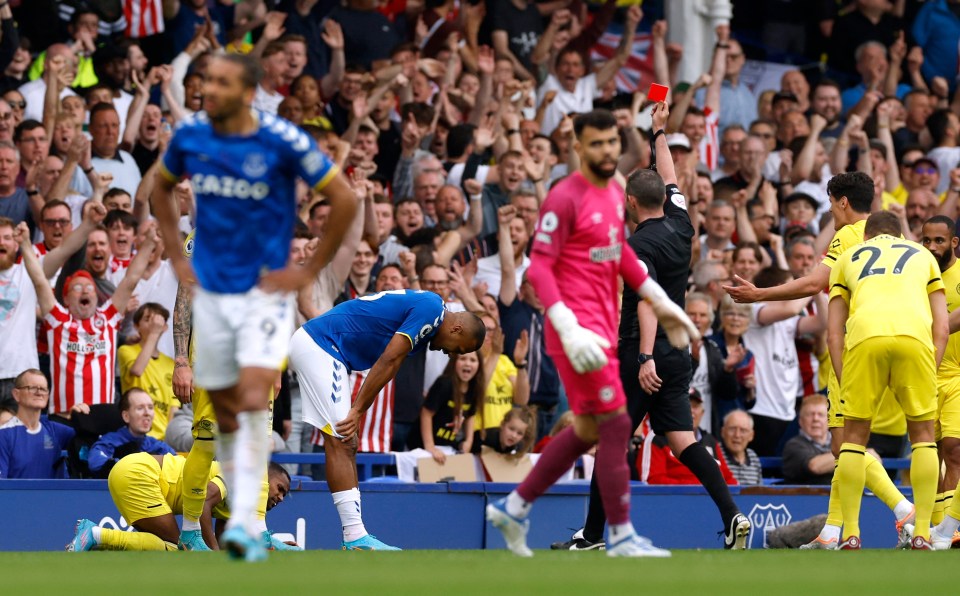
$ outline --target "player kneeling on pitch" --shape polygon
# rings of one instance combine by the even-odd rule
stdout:
[[[125,456],[111,470],[108,480],[110,494],[121,515],[137,532],[101,528],[89,519],[78,520],[74,540],[66,546],[68,551],[107,550],[152,551],[176,550],[180,531],[175,515],[182,514],[184,457],[170,454],[161,456],[144,453]],[[206,500],[200,521],[203,534],[212,548],[217,549],[217,540],[212,519],[227,521],[230,517],[228,495],[219,464],[214,462],[208,475]],[[280,465],[271,462],[268,469],[269,487],[267,511],[282,502],[290,490],[290,476]],[[278,550],[285,547],[273,544]]]
[[[343,527],[342,550],[401,550],[385,544],[367,533],[362,521],[356,464],[357,436],[361,418],[386,383],[394,377],[408,354],[427,348],[454,355],[475,352],[482,345],[487,329],[477,316],[467,312],[447,312],[439,295],[431,292],[400,290],[389,290],[344,302],[322,315],[307,322],[293,335],[290,345],[290,365],[297,375],[303,400],[303,420],[324,432],[327,482]],[[352,372],[370,369],[352,406],[350,402]]]

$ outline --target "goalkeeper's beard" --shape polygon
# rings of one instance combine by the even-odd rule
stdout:
[[[587,163],[588,167],[593,174],[599,178],[604,179],[609,179],[614,177],[616,173],[617,161],[610,159],[609,160],[605,160],[595,163]],[[609,169],[604,169],[603,165],[610,165]]]

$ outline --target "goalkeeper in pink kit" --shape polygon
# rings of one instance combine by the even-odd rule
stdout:
[[[574,423],[553,439],[528,477],[508,496],[487,506],[487,519],[502,532],[509,549],[520,557],[533,555],[527,545],[528,514],[533,502],[570,468],[580,456],[596,444],[596,473],[609,527],[608,556],[669,556],[670,552],[653,546],[647,539],[637,535],[629,518],[629,471],[625,454],[633,430],[620,377],[616,349],[619,316],[618,275],[650,303],[673,346],[683,347],[699,334],[684,312],[669,299],[660,286],[646,275],[632,249],[624,241],[624,192],[614,179],[620,151],[620,137],[614,116],[606,110],[594,110],[575,119],[576,149],[581,161],[580,169],[553,187],[542,206],[527,276],[544,306],[549,321],[545,331],[547,350],[556,364],[575,417]]]

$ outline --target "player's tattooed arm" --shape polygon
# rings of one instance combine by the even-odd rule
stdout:
[[[192,286],[187,282],[181,282],[178,287],[173,314],[173,334],[175,358],[175,367],[172,382],[174,393],[181,403],[188,403],[192,400],[193,386],[193,376],[189,358],[189,347],[192,323]]]
[[[182,283],[178,285],[173,316],[173,336],[176,365],[184,364],[189,365],[188,359],[190,334],[192,323],[192,296],[190,284]]]

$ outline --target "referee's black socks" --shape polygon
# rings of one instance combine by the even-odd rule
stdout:
[[[729,526],[732,518],[740,512],[733,500],[728,487],[724,479],[717,461],[713,458],[703,445],[699,443],[692,443],[680,455],[678,459],[693,472],[707,491],[717,506],[725,528]]]

